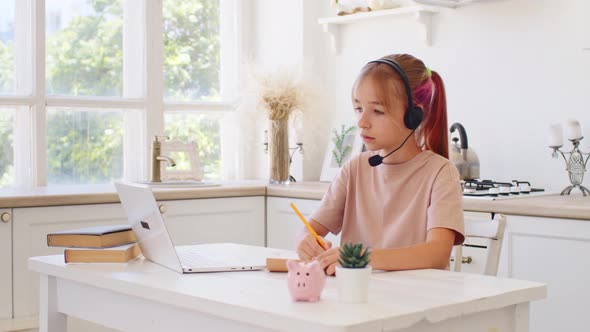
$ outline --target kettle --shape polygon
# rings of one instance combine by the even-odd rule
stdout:
[[[468,141],[466,132],[463,126],[459,123],[454,123],[450,128],[450,133],[457,131],[459,135],[459,138],[453,136],[449,149],[449,160],[455,165],[459,172],[461,180],[466,180],[479,178],[480,174],[480,165],[478,156],[473,149],[468,147]]]

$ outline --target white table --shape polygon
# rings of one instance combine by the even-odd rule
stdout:
[[[292,302],[288,293],[285,273],[271,273],[263,271],[247,272],[209,273],[182,275],[144,259],[127,264],[87,264],[65,265],[62,255],[30,258],[29,268],[41,274],[40,302],[40,332],[66,332],[66,316],[68,315],[125,331],[268,331],[272,330],[297,331],[452,331],[479,332],[528,331],[529,302],[546,297],[546,286],[540,283],[437,270],[421,270],[397,272],[374,272],[370,284],[369,302],[362,304],[346,304],[338,301],[335,278],[329,277],[320,302],[313,303]]]

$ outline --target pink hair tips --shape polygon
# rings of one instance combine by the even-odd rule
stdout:
[[[430,77],[429,77],[423,81],[422,84],[417,87],[414,91],[414,96],[416,104],[421,105],[428,110],[429,110],[433,95],[434,89],[434,83]]]

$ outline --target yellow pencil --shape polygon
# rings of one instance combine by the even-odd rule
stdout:
[[[327,249],[323,241],[307,221],[305,218],[299,211],[293,203],[290,204],[291,207],[299,217],[304,224],[310,232],[316,239],[317,241],[324,250],[328,250]]]

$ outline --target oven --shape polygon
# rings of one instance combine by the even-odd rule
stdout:
[[[554,194],[546,191],[542,188],[534,187],[528,181],[514,180],[510,182],[505,182],[489,180],[462,180],[461,184],[463,191],[463,196],[473,198],[491,200],[500,200],[524,198]]]
[[[556,192],[549,192],[541,188],[531,185],[529,181],[514,180],[510,181],[478,180],[465,180],[461,182],[464,199],[487,200],[507,200],[520,199],[546,195],[552,195]],[[488,249],[488,239],[471,237],[466,239],[462,247],[462,262],[461,271],[481,274],[484,272]],[[480,212],[464,211],[464,219],[490,220],[494,217],[491,212]],[[449,269],[453,270],[454,264],[453,260]]]

